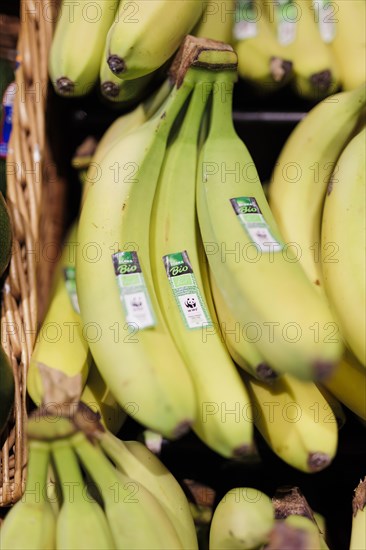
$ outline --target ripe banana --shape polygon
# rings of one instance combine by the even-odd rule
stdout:
[[[77,243],[77,225],[74,224],[65,241],[59,264],[56,269],[54,288],[51,295],[51,301],[45,318],[40,329],[35,347],[32,354],[27,376],[27,390],[34,403],[40,405],[45,395],[46,390],[42,376],[45,366],[48,372],[54,372],[55,377],[60,373],[71,378],[80,375],[82,388],[85,384],[91,362],[91,356],[88,345],[87,336],[83,328],[78,311],[78,306],[75,288],[75,258]]]
[[[76,1],[63,0],[50,51],[48,64],[50,77],[56,92],[61,95],[70,96],[83,96],[90,92],[97,81],[107,33],[114,20],[119,0],[98,0],[92,3],[86,0]]]
[[[201,38],[206,38],[224,42],[228,44],[232,44],[232,32],[235,15],[235,0],[223,0],[220,2],[206,2],[204,12],[200,20],[192,31],[192,35]]]
[[[338,160],[331,179],[329,183],[323,211],[321,235],[322,248],[337,245],[336,258],[332,261],[328,261],[322,256],[322,266],[325,291],[336,316],[339,320],[341,331],[347,344],[361,363],[366,367],[366,320],[365,316],[366,304],[366,146],[366,126],[347,145]]]
[[[362,0],[332,0],[331,4],[332,16],[335,27],[335,35],[330,45],[339,68],[341,84],[344,90],[350,90],[364,84],[366,79],[366,32],[365,28],[366,12],[366,3]]]
[[[342,403],[362,419],[366,421],[366,369],[347,349],[334,373],[322,382],[327,389]]]
[[[61,508],[57,516],[56,531],[56,548],[64,550],[111,550],[118,547],[114,544],[110,528],[103,510],[98,503],[89,496],[82,475],[75,452],[67,438],[51,442],[52,454],[62,491],[63,498]]]
[[[248,487],[236,487],[227,492],[217,506],[214,512],[211,523],[209,537],[209,550],[249,550],[260,548],[268,542],[270,532],[274,524],[274,511],[271,500],[268,496],[259,490]]]
[[[70,438],[72,444],[84,467],[97,485],[102,497],[105,512],[116,548],[126,548],[130,550],[183,549],[173,525],[157,499],[140,482],[125,475],[114,467],[109,461],[99,446],[90,442],[83,433],[79,432]]]
[[[173,4],[170,0],[150,0],[146,2],[142,0],[136,0],[132,3],[121,1],[116,19],[107,35],[107,63],[114,74],[124,79],[134,79],[149,74],[162,66],[177,50],[185,37],[191,30],[202,15],[206,4],[203,0],[175,0]]]
[[[269,204],[282,235],[287,243],[293,243],[298,251],[299,261],[308,277],[317,287],[323,286],[320,256],[331,261],[336,257],[336,240],[326,249],[320,248],[321,219],[326,190],[337,159],[349,139],[366,104],[366,96],[364,86],[351,92],[342,92],[324,100],[311,110],[296,127],[287,140],[275,165],[269,187]]]
[[[167,149],[157,186],[151,220],[150,245],[152,273],[157,297],[171,335],[185,362],[192,377],[197,407],[197,414],[192,426],[197,435],[212,449],[226,457],[233,457],[248,453],[252,443],[252,428],[249,398],[232,361],[216,329],[217,319],[211,317],[205,298],[199,260],[200,250],[197,243],[199,238],[195,206],[195,190],[197,159],[197,145],[202,117],[210,95],[208,82],[202,82],[196,85],[185,116],[174,140]]]
[[[107,431],[98,434],[100,444],[104,452],[121,472],[140,483],[156,497],[174,526],[183,547],[187,549],[198,549],[195,527],[187,499],[181,487],[175,478],[159,459],[143,444],[137,441],[122,441]]]
[[[46,485],[50,455],[49,443],[37,441],[30,441],[27,478],[24,496],[9,510],[1,527],[1,550],[54,550],[56,542],[56,519],[51,505],[47,498],[46,491]]]
[[[355,490],[355,494],[352,503],[353,512],[350,545],[349,550],[359,550],[366,547],[366,476],[362,482],[362,479]]]
[[[320,471],[329,465],[336,454],[338,438],[337,422],[331,408],[314,383],[302,381],[288,375],[284,375],[273,381],[271,385],[255,380],[244,374],[248,389],[252,400],[254,423],[269,446],[280,458],[295,468],[308,473]]]
[[[239,323],[240,331],[250,322],[258,332],[257,347],[265,362],[277,373],[286,372],[303,379],[319,378],[327,375],[332,371],[342,352],[341,341],[326,342],[313,336],[312,329],[313,325],[323,327],[332,322],[326,301],[316,291],[306,277],[290,247],[284,245],[267,202],[253,161],[247,149],[235,132],[232,121],[232,100],[233,78],[229,73],[223,74],[217,84],[218,93],[213,93],[213,106],[209,133],[200,154],[197,176],[197,209],[202,238],[209,264],[218,287],[234,320]]]
[[[292,76],[292,61],[286,57],[287,53],[285,48],[278,42],[265,13],[261,8],[259,0],[244,2],[237,2],[237,11],[233,30],[234,42],[234,47],[238,55],[238,71],[240,76],[259,86],[263,92],[276,89],[288,82]]]
[[[339,85],[339,75],[335,59],[329,45],[323,41],[316,21],[315,12],[312,8],[312,3],[308,0],[286,0],[279,2],[275,0],[261,0],[261,4],[276,33],[278,42],[283,45],[287,53],[286,58],[293,62],[294,78],[293,82],[296,92],[307,99],[318,100],[336,91]]]

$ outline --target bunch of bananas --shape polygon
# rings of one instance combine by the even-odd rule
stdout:
[[[173,3],[168,0],[138,0],[131,2],[127,0],[100,0],[91,3],[86,0],[71,2],[65,0],[61,4],[57,23],[49,57],[49,74],[57,93],[66,96],[81,96],[90,92],[99,80],[99,88],[102,95],[110,101],[125,105],[142,97],[150,85],[162,78],[164,68],[178,49],[185,35],[187,35],[202,16],[206,3],[202,0],[177,0]]]
[[[77,408],[72,410],[65,402],[62,407],[37,409],[31,416],[28,423],[29,451],[28,473],[24,495],[9,512],[1,528],[1,549],[6,550],[56,550],[97,549],[101,550],[122,549],[198,549],[194,524],[189,505],[182,488],[166,467],[143,444],[136,441],[124,442],[102,427],[90,409],[79,403]]]
[[[235,21],[233,27],[233,43],[239,58],[239,74],[264,92],[274,90],[290,82],[297,94],[307,99],[319,100],[334,92],[341,86],[343,90],[351,90],[366,81],[366,55],[365,2],[357,0],[338,0],[330,2],[323,0],[239,0],[236,2]]]

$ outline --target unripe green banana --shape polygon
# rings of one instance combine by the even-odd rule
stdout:
[[[253,550],[267,543],[269,539],[269,535],[274,524],[274,511],[271,500],[268,496],[259,490],[246,487],[238,487],[230,490],[221,500],[214,511],[211,523],[209,538],[209,550]]]
[[[76,1],[63,0],[51,46],[48,64],[50,77],[55,89],[58,94],[68,96],[83,96],[90,92],[97,81],[107,33],[114,20],[119,0],[99,0],[91,3],[86,0]]]
[[[52,453],[55,464],[55,469],[57,473],[63,496],[61,508],[58,514],[56,529],[56,548],[64,550],[111,550],[116,547],[105,515],[100,505],[89,496],[82,475],[75,452],[67,438],[54,441],[52,445]]]
[[[155,497],[139,482],[119,472],[110,462],[98,445],[91,443],[83,433],[79,432],[71,438],[72,444],[84,467],[95,482],[103,500],[104,508],[116,548],[127,548],[131,550],[164,550],[183,549],[172,523]]]
[[[37,441],[30,441],[27,478],[25,491],[21,499],[9,510],[4,521],[1,526],[0,542],[1,550],[54,550],[56,542],[56,518],[50,502],[48,501],[46,487],[48,469],[50,457],[50,449],[48,443]]]
[[[184,549],[197,549],[197,539],[193,520],[187,499],[179,483],[159,459],[143,444],[137,441],[122,441],[107,431],[98,434],[99,441],[104,452],[114,463],[117,468],[127,476],[139,482],[156,497],[173,524]]]

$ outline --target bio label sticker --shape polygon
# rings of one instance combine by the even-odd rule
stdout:
[[[127,252],[117,252],[112,255],[112,259],[120,296],[121,303],[125,313],[127,322],[132,324],[138,327],[138,329],[143,329],[155,326],[156,322],[154,313],[147,288],[136,251],[129,251]]]
[[[12,128],[13,111],[14,99],[15,99],[16,83],[12,82],[13,83],[9,84],[5,90],[2,100],[1,106],[2,112],[2,125],[0,131],[0,158],[7,158],[9,140]]]
[[[296,4],[293,0],[277,0],[275,6],[276,19],[277,23],[277,36],[278,40],[281,45],[286,45],[291,44],[295,40],[296,36],[297,22],[299,18],[299,10]]]
[[[335,37],[336,31],[336,24],[337,20],[334,16],[335,12],[334,3],[328,0],[313,0],[314,13],[315,15],[315,20],[319,27],[319,29],[322,39],[326,43],[331,43]]]
[[[188,255],[187,251],[183,251],[163,256],[163,260],[167,276],[178,307],[185,325],[188,329],[199,329],[203,327],[212,326],[212,322],[206,306],[198,287]]]
[[[273,236],[255,198],[253,197],[238,197],[230,199],[233,208],[240,222],[244,228],[250,239],[262,252],[275,252],[283,249],[283,244],[276,240]]]
[[[248,39],[256,36],[258,32],[257,26],[258,14],[258,8],[254,5],[254,0],[238,0],[236,3],[235,19],[235,23],[233,27],[233,35],[236,40]]]
[[[69,266],[64,269],[64,276],[66,288],[71,302],[72,306],[76,313],[80,314],[80,309],[76,289],[76,285],[75,266]]]

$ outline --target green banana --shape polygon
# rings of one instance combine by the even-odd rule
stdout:
[[[209,550],[253,550],[261,547],[268,542],[270,533],[274,524],[274,511],[271,500],[267,495],[259,490],[248,487],[237,487],[230,490],[221,500],[215,509],[211,523],[209,537]]]
[[[329,375],[340,358],[343,346],[339,340],[328,342],[316,340],[311,329],[315,322],[321,327],[333,321],[326,302],[315,290],[298,263],[296,256],[290,247],[285,246],[267,202],[252,159],[244,144],[236,134],[232,120],[232,105],[233,75],[222,73],[217,83],[217,92],[213,94],[213,104],[209,134],[200,153],[197,177],[197,210],[202,237],[211,271],[228,309],[242,331],[250,322],[259,333],[256,345],[265,362],[278,374],[286,372],[303,379],[315,379]]]
[[[47,499],[46,490],[46,485],[50,455],[49,443],[30,440],[29,445],[29,453],[27,479],[24,496],[9,510],[1,527],[1,550],[54,550],[56,542],[56,519],[51,504]]]
[[[53,458],[63,496],[61,508],[57,516],[56,533],[56,548],[64,550],[111,550],[116,547],[105,515],[99,504],[88,495],[75,452],[67,438],[54,441],[51,446]]]
[[[252,442],[252,428],[249,398],[224,344],[215,328],[218,320],[210,314],[205,298],[199,258],[200,250],[198,243],[199,236],[195,207],[195,189],[197,154],[197,144],[202,117],[210,94],[209,84],[207,80],[196,85],[186,113],[175,138],[168,147],[160,174],[155,196],[151,222],[150,245],[152,273],[158,300],[171,334],[191,374],[194,386],[198,413],[192,426],[197,435],[211,448],[226,457],[238,456],[249,452]],[[231,414],[236,408],[238,414]],[[224,403],[225,411],[220,409]]]
[[[177,50],[185,37],[191,30],[202,14],[205,7],[203,0],[175,0],[173,4],[170,0],[150,0],[146,2],[142,0],[136,0],[132,3],[121,1],[116,19],[109,32],[106,40],[107,54],[107,62],[112,72],[121,78],[126,80],[142,77],[161,67]]]
[[[139,482],[156,497],[173,524],[184,549],[197,549],[197,539],[193,520],[187,499],[181,487],[175,478],[159,459],[143,444],[137,441],[122,441],[109,432],[105,431],[98,434],[98,438],[103,451],[114,463],[117,468],[127,476]]]
[[[270,537],[270,541],[268,545],[268,550],[273,550],[291,548],[298,550],[323,550],[328,549],[328,547],[320,536],[318,528],[314,522],[307,517],[299,515],[289,515],[284,519],[276,521],[275,525]]]
[[[324,287],[335,315],[339,322],[345,341],[360,363],[366,366],[366,320],[365,316],[366,304],[366,150],[366,126],[346,146],[339,158],[330,181],[325,202],[322,220],[321,239],[323,249],[336,245],[337,249],[335,261],[328,261],[322,256],[322,266],[324,281]]]
[[[107,33],[114,20],[119,0],[98,0],[92,3],[86,0],[74,1],[63,0],[51,45],[48,62],[49,74],[55,90],[60,95],[77,97],[85,95],[91,91],[98,79],[100,65]]]
[[[113,466],[98,445],[93,445],[81,431],[70,438],[72,444],[84,467],[95,482],[102,497],[105,512],[116,548],[126,548],[130,550],[183,549],[172,523],[157,499],[139,482],[123,474]]]
[[[284,239],[290,243],[294,243],[299,252],[299,262],[309,278],[317,287],[323,287],[321,256],[330,261],[336,258],[336,242],[325,249],[320,247],[321,219],[327,187],[339,156],[352,134],[362,111],[366,104],[366,96],[364,87],[360,87],[351,92],[342,92],[324,100],[308,112],[292,132],[286,142],[275,165],[269,187],[269,204]]]

